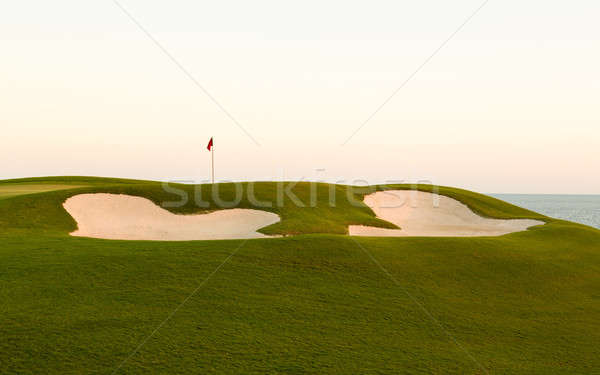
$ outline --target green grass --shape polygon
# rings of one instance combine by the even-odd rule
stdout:
[[[0,184],[0,199],[4,199],[14,197],[20,195],[32,194],[37,193],[49,191],[58,190],[71,189],[77,187],[81,187],[76,185],[67,185],[39,184],[15,183],[11,184],[8,183],[4,184]]]
[[[464,202],[476,212],[487,217],[540,219],[548,223],[530,230],[498,237],[456,238],[352,238],[344,235],[348,224],[392,226],[375,218],[367,207],[348,204],[345,186],[334,186],[336,207],[328,206],[330,185],[320,184],[316,207],[299,208],[286,198],[283,207],[266,208],[281,215],[283,221],[264,229],[264,233],[300,235],[274,239],[175,242],[117,241],[68,237],[76,225],[60,204],[70,195],[93,191],[136,194],[160,203],[177,197],[164,191],[158,182],[74,177],[54,178],[0,181],[0,189],[7,184],[91,185],[0,199],[0,373],[47,373],[51,374],[112,373],[232,252],[237,251],[116,373],[294,373],[336,373],[483,374],[482,367],[492,374],[590,374],[600,368],[600,231],[583,225],[552,219],[484,195],[458,189],[440,188],[439,192]],[[276,199],[276,183],[255,183],[256,196],[261,200]],[[191,202],[171,210],[179,214],[217,209],[211,200],[208,207],[198,208]],[[297,184],[292,191],[310,207],[310,184]],[[411,188],[404,185],[354,189],[353,199],[376,189]],[[236,194],[232,185],[219,185],[222,198],[232,199]],[[398,283],[397,284],[371,260],[370,253]],[[246,195],[237,206],[253,207]],[[210,198],[208,185],[202,187],[203,196]],[[194,186],[177,186],[193,193]],[[416,188],[427,191],[434,187],[422,185]]]

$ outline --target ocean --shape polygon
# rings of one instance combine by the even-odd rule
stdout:
[[[600,195],[568,195],[538,194],[489,194],[492,196],[505,201],[551,217],[572,221],[595,227],[600,229]]]

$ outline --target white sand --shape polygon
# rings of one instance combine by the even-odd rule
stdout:
[[[364,203],[372,209],[377,217],[397,225],[402,229],[387,229],[356,225],[349,226],[349,234],[359,236],[496,236],[524,230],[532,226],[545,224],[541,221],[525,219],[504,220],[484,218],[474,213],[465,205],[454,199],[441,195],[417,191],[395,190],[379,192],[365,196]]]
[[[205,214],[183,215],[174,214],[156,205],[150,200],[135,196],[98,193],[100,194],[80,194],[67,199],[63,206],[76,221],[79,229],[70,234],[74,236],[90,237],[108,239],[139,240],[165,240],[170,241],[257,238],[268,237],[255,231],[261,228],[281,221],[277,214],[264,211],[248,209],[226,209]]]

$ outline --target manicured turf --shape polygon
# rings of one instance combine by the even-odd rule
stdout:
[[[41,184],[13,183],[14,184],[7,183],[5,184],[0,184],[0,199],[4,199],[20,195],[32,194],[42,192],[57,190],[69,189],[80,186],[74,185],[63,185]]]
[[[489,197],[458,189],[440,188],[439,192],[460,200],[480,214],[492,217],[542,219],[548,224],[501,237],[459,238],[355,238],[344,235],[348,224],[391,226],[373,217],[370,209],[348,203],[345,186],[334,186],[336,207],[329,207],[330,185],[319,185],[316,207],[298,208],[286,197],[283,207],[265,208],[282,216],[282,222],[264,229],[264,233],[303,234],[275,239],[176,242],[116,241],[68,237],[76,225],[60,205],[67,197],[84,191],[120,192],[148,197],[158,203],[177,200],[174,194],[165,192],[159,183],[128,180],[54,177],[34,183],[93,185],[87,187],[18,196],[0,202],[0,373],[231,373],[359,373],[590,374],[600,368],[600,231],[586,226],[548,218]],[[208,208],[197,208],[192,201],[171,210],[180,214],[215,209],[208,186],[202,186],[203,197],[211,202]],[[277,183],[255,183],[254,188],[258,200],[276,199]],[[292,191],[309,207],[310,184],[299,184]],[[230,200],[236,195],[233,185],[220,185],[221,196]],[[373,188],[353,190],[351,197],[358,200]],[[246,195],[237,206],[253,207]],[[29,180],[0,182],[0,184],[33,183]],[[193,186],[176,186],[193,193]],[[376,188],[411,188],[405,185]],[[431,186],[417,186],[421,190],[432,190]],[[232,254],[228,261],[205,281]]]

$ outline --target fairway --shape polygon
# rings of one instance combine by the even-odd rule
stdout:
[[[310,183],[296,183],[290,190],[305,206],[297,207],[287,195],[279,206],[256,208],[245,193],[235,207],[260,209],[278,214],[281,221],[260,229],[261,233],[286,237],[209,241],[131,241],[95,239],[69,236],[78,226],[62,205],[69,197],[85,193],[125,194],[147,198],[156,204],[178,198],[156,182],[92,178],[55,177],[37,181],[40,194],[14,196],[0,201],[0,338],[0,374],[152,373],[287,374],[429,374],[590,374],[600,368],[600,231],[586,226],[550,218],[478,193],[446,187],[416,186],[419,191],[434,191],[460,201],[477,214],[490,218],[539,220],[546,223],[526,230],[496,237],[348,237],[349,224],[394,229],[394,225],[376,217],[367,206],[347,203],[349,196],[359,202],[374,191],[410,189],[409,185],[388,185],[360,188],[347,196],[345,185],[318,184],[316,205],[310,206]],[[176,185],[189,194],[200,191],[210,207],[198,208],[193,200],[168,210],[177,214],[209,212],[217,209],[209,193],[211,186]],[[252,187],[257,200],[277,199],[277,182],[260,182]],[[220,184],[219,191],[224,200],[234,201],[235,185]],[[336,191],[335,206],[328,205],[331,191]],[[0,186],[15,185],[5,180]]]
[[[70,185],[48,184],[35,184],[17,183],[15,184],[8,183],[4,184],[0,184],[0,199],[4,199],[21,195],[31,194],[43,192],[81,187],[80,185]]]

